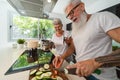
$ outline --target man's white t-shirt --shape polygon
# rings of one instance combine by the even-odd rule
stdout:
[[[120,27],[120,19],[113,14],[109,12],[99,12],[101,13],[96,13],[92,15],[85,25],[84,27],[78,29],[80,30],[76,33],[76,36],[72,36],[76,51],[76,60],[79,61],[85,60],[93,58],[100,56],[103,56],[108,54],[112,52],[112,40],[108,34],[106,34],[108,30],[114,29]],[[115,78],[116,74],[115,69],[111,68],[102,68],[102,72],[103,71],[101,75],[98,75],[98,78],[101,80],[116,80]]]

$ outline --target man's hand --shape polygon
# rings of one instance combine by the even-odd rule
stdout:
[[[63,63],[64,59],[60,56],[55,56],[54,61],[53,59],[53,64],[55,68],[60,68]]]
[[[96,62],[94,59],[91,59],[87,60],[78,62],[75,64],[67,66],[68,69],[72,68],[76,68],[76,74],[79,76],[87,76],[91,74],[93,72],[99,67],[100,67],[101,63]]]

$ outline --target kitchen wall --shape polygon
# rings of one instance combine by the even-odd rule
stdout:
[[[8,24],[7,20],[8,22],[7,15],[7,10],[5,6],[6,5],[1,4],[3,5],[0,5],[0,16],[1,14],[0,19],[0,45],[5,44],[7,43],[8,31],[7,24],[8,26],[7,22]]]
[[[1,1],[3,0],[1,0],[0,3],[0,46],[7,44],[9,41],[10,34],[9,36],[10,33],[9,32],[9,28],[10,24],[12,24],[11,20],[12,18],[11,19],[12,15],[12,12],[15,11],[16,12],[6,1],[6,0]]]

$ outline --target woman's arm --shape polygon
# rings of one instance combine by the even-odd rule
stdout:
[[[65,52],[60,56],[64,59],[71,55],[71,53],[72,55],[75,50],[74,43],[73,45],[73,40],[71,40],[70,44],[66,52]]]

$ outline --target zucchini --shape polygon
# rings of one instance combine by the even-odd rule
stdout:
[[[42,67],[38,69],[40,70],[38,71],[42,71],[41,72],[46,70]]]
[[[30,80],[37,80],[36,77],[34,77]]]
[[[49,78],[52,74],[52,72],[46,72],[46,76],[49,76]]]
[[[37,76],[42,74],[44,72],[39,71],[37,72],[36,73]]]
[[[31,75],[35,74],[37,70],[36,69],[32,71],[31,70],[30,75]]]
[[[44,64],[44,69],[49,69],[50,68],[49,64]]]

